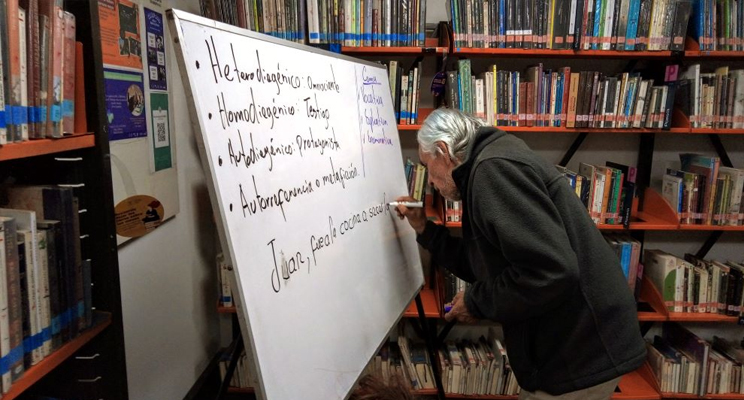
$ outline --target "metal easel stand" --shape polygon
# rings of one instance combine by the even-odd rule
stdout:
[[[244,347],[242,335],[239,334],[234,340],[231,346],[230,357],[230,362],[224,378],[221,383],[220,388],[217,395],[216,400],[220,400],[224,398],[231,381],[239,359]]]

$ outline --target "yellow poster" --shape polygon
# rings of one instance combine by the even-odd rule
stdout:
[[[144,235],[155,229],[163,222],[164,208],[161,202],[151,196],[143,195],[136,195],[125,199],[115,206],[115,212],[116,230],[118,235],[126,237],[139,237]]]
[[[140,70],[142,69],[142,44],[140,32],[139,13],[139,5],[127,0],[98,0],[103,63],[111,65],[134,68]]]

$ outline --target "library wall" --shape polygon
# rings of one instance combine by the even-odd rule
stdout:
[[[216,269],[214,260],[216,237],[205,180],[191,128],[184,91],[172,45],[167,54],[175,125],[172,131],[177,142],[178,184],[181,210],[179,214],[146,236],[132,241],[119,248],[119,255],[129,394],[131,399],[146,400],[183,398],[218,350],[220,337],[219,319],[215,310],[217,295]],[[162,3],[165,9],[175,7],[198,15],[199,9],[198,0],[180,1],[167,0]]]

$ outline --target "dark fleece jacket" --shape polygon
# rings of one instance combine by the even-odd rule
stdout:
[[[417,241],[431,253],[435,262],[447,268],[460,278],[472,284],[465,297],[466,306],[473,316],[502,323],[510,363],[521,387],[529,391],[541,390],[553,394],[561,394],[597,385],[636,369],[645,361],[646,351],[639,328],[634,300],[621,269],[618,258],[605,241],[574,192],[555,168],[533,153],[520,139],[493,128],[481,128],[469,147],[466,159],[451,173],[463,199],[462,238],[450,236],[447,228],[429,222]]]

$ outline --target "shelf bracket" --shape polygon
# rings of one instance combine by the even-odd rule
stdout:
[[[434,361],[437,360],[435,346],[432,340],[432,334],[431,336],[432,329],[429,329],[429,322],[426,317],[424,311],[423,303],[421,299],[420,293],[416,293],[415,301],[421,326],[425,331],[424,337],[427,350],[431,362],[437,390],[437,398],[440,400],[444,400],[445,396],[444,389],[441,378],[441,371],[439,369],[439,363]]]
[[[639,197],[639,202],[638,206],[639,210],[643,210],[643,205],[645,189],[650,186],[652,168],[655,137],[655,133],[649,133],[647,134],[641,134],[639,145],[639,149],[637,166],[636,191]]]
[[[710,235],[706,241],[700,249],[695,256],[700,259],[704,259],[709,251],[715,244],[722,235],[724,231],[713,231]]]
[[[243,349],[243,340],[242,335],[238,335],[233,344],[233,349],[230,358],[230,362],[227,369],[224,379],[221,383],[220,388],[217,395],[216,400],[220,400],[224,398],[231,381],[239,359]]]
[[[718,134],[710,134],[708,136],[721,161],[721,165],[728,167],[734,167],[724,147]]]
[[[587,132],[581,132],[576,138],[559,163],[559,165],[565,167],[579,148],[583,142],[586,138],[588,134]]]

